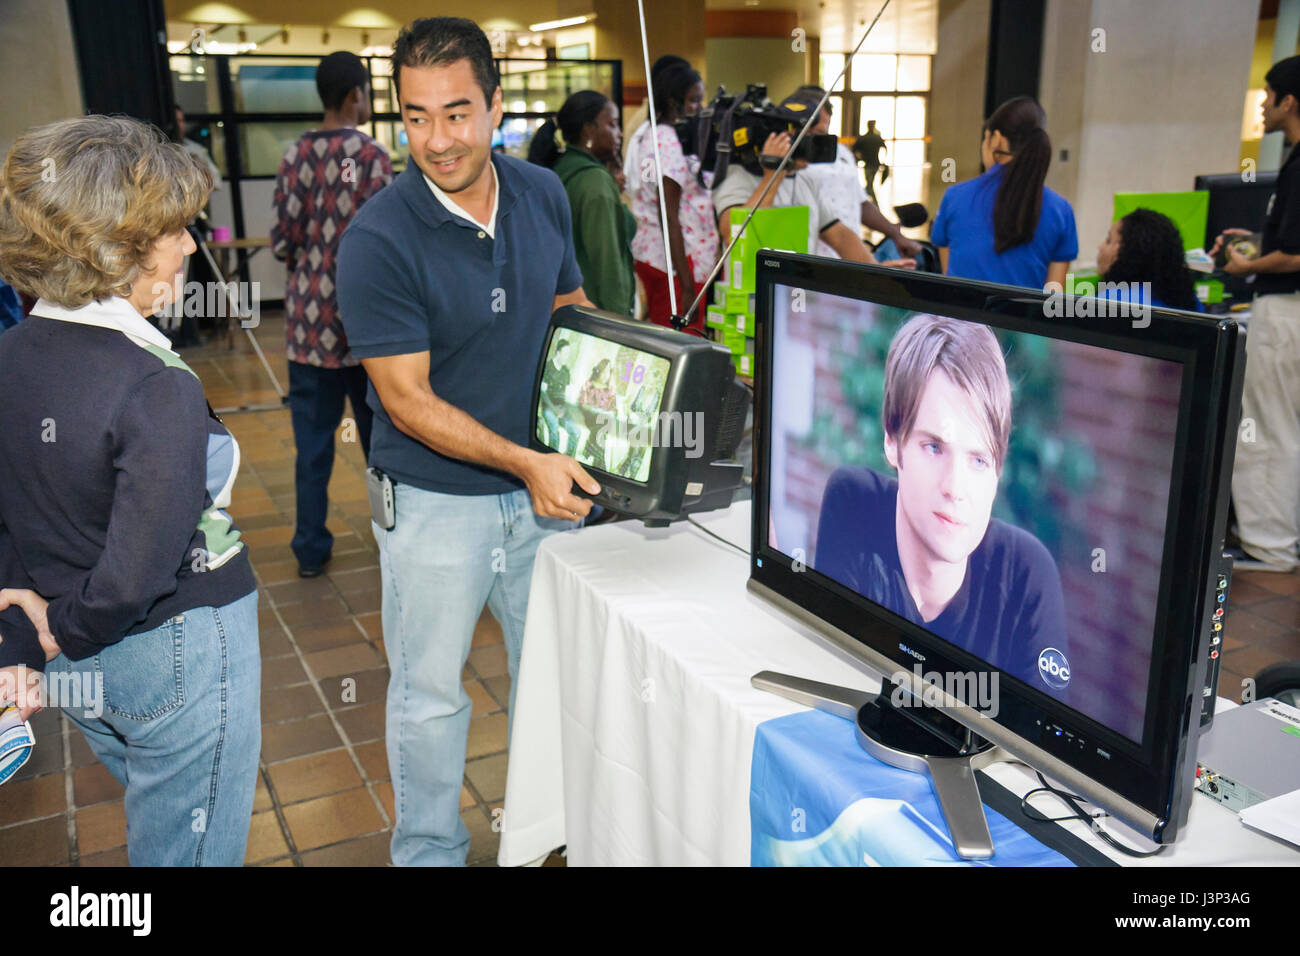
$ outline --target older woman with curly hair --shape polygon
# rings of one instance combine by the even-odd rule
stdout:
[[[132,865],[240,865],[245,852],[260,749],[260,676],[255,585],[245,546],[226,511],[239,460],[238,445],[206,403],[199,380],[146,318],[171,303],[184,257],[196,248],[185,227],[206,201],[212,186],[209,172],[151,126],[123,117],[87,116],[31,129],[13,145],[0,175],[0,275],[19,290],[39,298],[29,318],[0,339],[0,594],[0,703],[14,699],[25,713],[39,705],[29,673],[45,669],[50,691],[61,688],[69,700],[53,700],[81,730],[94,753],[126,788],[127,848]]]

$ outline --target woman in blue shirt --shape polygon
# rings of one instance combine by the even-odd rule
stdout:
[[[1043,185],[1051,161],[1051,143],[1045,128],[1045,114],[1039,104],[1030,97],[1016,97],[1002,104],[984,124],[980,158],[986,171],[976,178],[953,186],[944,194],[930,237],[939,250],[945,274],[1032,288],[1042,288],[1049,282],[1064,284],[1069,263],[1078,255],[1078,244],[1073,211],[1066,199]]]

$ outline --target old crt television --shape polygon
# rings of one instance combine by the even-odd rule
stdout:
[[[554,313],[535,380],[531,448],[572,455],[603,487],[593,502],[656,525],[690,514],[729,506],[742,478],[743,465],[734,458],[751,400],[751,390],[737,379],[728,349],[698,337],[584,307],[565,306]]]
[[[1218,591],[1246,341],[1237,324],[1138,306],[1125,315],[1115,301],[1058,299],[1039,291],[796,255],[760,252],[757,270],[757,349],[751,588],[887,676],[905,673],[913,691],[946,703],[945,714],[1159,842],[1172,842],[1189,809],[1211,653],[1217,658]]]
[[[1276,187],[1277,171],[1258,171],[1248,180],[1243,179],[1243,173],[1203,174],[1195,177],[1194,190],[1209,192],[1207,223],[1204,248],[1208,250],[1219,235],[1228,228],[1243,228],[1255,233],[1262,230],[1269,200]]]

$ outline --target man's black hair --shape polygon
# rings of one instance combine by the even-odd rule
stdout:
[[[364,89],[369,83],[369,75],[363,62],[358,56],[348,51],[336,51],[322,58],[316,70],[315,81],[319,96],[326,110],[339,110],[353,89],[360,87]]]
[[[1286,95],[1291,95],[1296,99],[1298,109],[1300,109],[1300,54],[1282,59],[1272,66],[1265,76],[1265,83],[1275,91],[1275,103],[1279,105]]]
[[[557,340],[554,350],[554,354],[558,357],[561,350],[570,346],[569,340],[564,339]]]
[[[486,35],[472,20],[453,17],[419,18],[402,29],[394,45],[393,62],[394,84],[400,98],[400,75],[402,67],[422,67],[445,66],[463,59],[468,59],[476,80],[483,92],[486,102],[490,104],[499,82],[491,45]]]

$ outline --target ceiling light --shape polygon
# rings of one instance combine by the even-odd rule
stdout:
[[[530,25],[529,30],[532,32],[541,32],[566,27],[579,25],[594,19],[594,15],[586,15],[549,21],[541,22]]]

